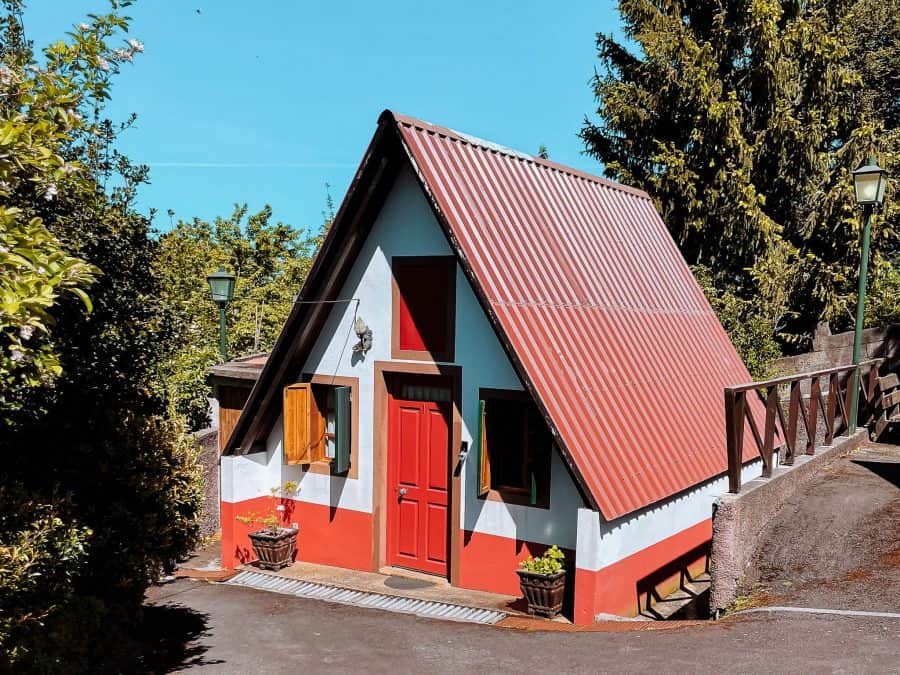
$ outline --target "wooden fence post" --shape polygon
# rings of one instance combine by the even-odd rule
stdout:
[[[736,494],[740,492],[743,448],[743,435],[746,398],[744,392],[736,392],[730,389],[725,389],[726,441],[727,445],[729,492]]]

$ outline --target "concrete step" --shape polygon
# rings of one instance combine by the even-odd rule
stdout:
[[[290,578],[275,573],[253,570],[245,570],[223,582],[228,585],[248,587],[253,589],[342,604],[400,613],[413,614],[419,617],[492,625],[506,618],[509,613],[496,609],[463,605],[407,596],[371,592]]]
[[[900,422],[900,414],[889,415],[888,411],[884,411],[875,424],[875,436],[876,440],[880,438],[885,431],[892,425]]]
[[[691,581],[683,583],[681,587],[666,597],[653,601],[650,607],[643,610],[640,614],[647,618],[660,621],[692,618],[705,618],[708,613],[708,598],[711,581],[709,575],[704,573]]]

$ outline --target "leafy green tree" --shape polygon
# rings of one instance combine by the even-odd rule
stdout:
[[[7,410],[16,405],[15,391],[51,382],[61,371],[53,343],[51,310],[64,292],[75,293],[90,309],[90,302],[84,290],[93,282],[96,269],[68,253],[39,217],[30,216],[15,205],[15,193],[24,187],[50,201],[58,192],[60,183],[75,184],[83,180],[75,166],[67,163],[61,154],[66,143],[82,122],[71,113],[79,98],[79,83],[57,71],[32,71],[24,50],[14,48],[22,41],[18,22],[0,19],[0,31],[7,36],[0,46],[0,148],[0,323],[0,420]],[[61,51],[58,58],[63,61],[75,58],[70,52]],[[9,10],[19,10],[18,3],[8,3]],[[97,46],[87,38],[85,47]]]
[[[900,0],[857,0],[848,11],[845,21],[849,43],[849,63],[860,76],[860,86],[855,92],[855,104],[861,107],[869,117],[882,120],[884,132],[890,133],[900,128],[900,37]]]
[[[144,49],[136,39],[125,40],[129,20],[120,11],[131,3],[113,1],[111,13],[92,16],[62,40],[47,47],[38,63],[22,33],[19,1],[4,0],[3,61],[17,80],[33,79],[34,95],[0,100],[3,119],[13,119],[17,112],[35,116],[29,106],[41,100],[50,119],[58,119],[49,174],[18,163],[5,174],[4,199],[19,223],[41,223],[45,230],[23,236],[23,247],[41,245],[48,236],[59,245],[65,264],[81,265],[83,279],[69,278],[48,295],[53,301],[43,307],[56,378],[20,378],[4,392],[8,420],[0,441],[4,462],[0,476],[0,624],[0,664],[19,672],[66,673],[94,671],[99,658],[115,654],[138,622],[145,587],[189,551],[197,537],[201,487],[194,448],[184,439],[182,423],[169,417],[166,390],[158,382],[159,365],[175,347],[174,323],[162,300],[163,288],[152,272],[158,249],[148,218],[134,211],[133,200],[148,171],[116,151],[117,135],[135,119],[117,125],[103,116],[113,76]],[[83,288],[90,279],[91,312],[85,313],[84,296],[64,291]]]
[[[268,351],[272,347],[309,270],[318,238],[286,224],[272,222],[272,210],[267,206],[258,213],[248,215],[247,206],[237,206],[229,218],[217,218],[211,223],[196,219],[190,222],[181,222],[161,236],[156,273],[162,281],[163,301],[178,327],[180,349],[175,350],[162,365],[161,380],[166,383],[177,412],[188,420],[194,430],[208,424],[206,372],[218,359],[218,311],[210,299],[206,276],[221,265],[236,275],[235,298],[227,307],[228,351],[230,358]]]
[[[774,317],[765,315],[755,303],[739,298],[731,290],[721,291],[713,285],[712,276],[708,269],[703,267],[693,267],[693,272],[700,286],[753,378],[759,380],[774,376],[776,372],[773,362],[781,356],[781,350],[774,336],[773,321]]]
[[[859,75],[863,86],[853,92],[849,104],[864,111],[867,116],[881,121],[883,142],[891,150],[878,158],[888,171],[890,180],[894,185],[900,177],[900,60],[900,0],[858,0],[851,9],[846,20],[850,42],[849,62]],[[890,190],[887,211],[881,225],[884,234],[882,255],[873,262],[865,319],[867,327],[900,323],[900,243],[896,235],[897,217],[896,191]]]
[[[597,42],[601,68],[593,83],[599,105],[596,121],[586,120],[580,132],[589,153],[604,162],[608,176],[648,189],[689,263],[710,269],[713,287],[761,307],[760,315],[785,339],[801,343],[821,318],[846,326],[852,311],[858,257],[859,219],[853,202],[850,171],[871,153],[892,164],[894,149],[883,133],[885,123],[854,102],[867,91],[852,55],[847,3],[837,0],[708,3],[703,0],[621,0],[619,7],[629,44],[599,34]],[[876,266],[893,243],[897,209],[875,223],[872,258]]]

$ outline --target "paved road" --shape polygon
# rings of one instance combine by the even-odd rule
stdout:
[[[435,621],[296,598],[249,589],[183,579],[151,590],[148,595],[147,651],[140,666],[128,667],[127,672],[173,672],[184,669],[205,673],[355,673],[535,673],[900,673],[900,619],[806,614],[745,614],[717,622],[652,631],[573,633],[527,632]],[[900,613],[900,462],[900,449],[878,446],[836,463],[799,493],[774,519],[757,561],[761,569],[758,589],[768,594],[770,604]]]
[[[143,672],[173,672],[188,668],[191,673],[355,673],[391,673],[596,673],[900,673],[900,620],[801,615],[787,616],[748,615],[714,623],[650,632],[586,633],[530,633],[498,628],[441,622],[290,597],[256,590],[189,580],[180,580],[149,591],[147,643],[155,648],[144,660]]]

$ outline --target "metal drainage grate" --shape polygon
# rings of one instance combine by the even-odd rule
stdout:
[[[506,613],[501,611],[468,607],[434,601],[400,597],[330,586],[324,584],[308,582],[258,572],[244,571],[223,583],[280,593],[295,596],[401,613],[413,614],[420,617],[493,625],[506,617]]]

